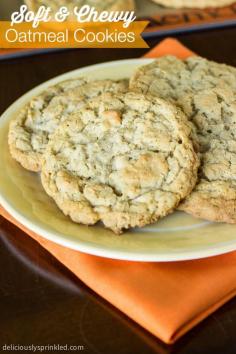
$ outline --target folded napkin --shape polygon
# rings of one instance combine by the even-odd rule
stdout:
[[[44,239],[24,227],[11,217],[4,209],[0,207],[0,214],[23,230],[40,244],[88,286],[151,333],[167,343],[173,343],[194,326],[222,305],[236,294],[236,252],[201,260],[165,263],[145,263],[114,260],[88,255],[66,248]],[[149,52],[145,57],[155,57],[170,54],[183,58],[194,54],[174,39],[167,39]]]

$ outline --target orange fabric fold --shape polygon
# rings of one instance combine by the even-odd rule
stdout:
[[[166,263],[148,263],[121,261],[102,258],[81,253],[61,246],[46,240],[27,229],[11,217],[4,209],[0,207],[0,214],[19,227],[39,243],[69,269],[88,286],[151,333],[167,343],[173,343],[185,333],[231,298],[236,295],[236,252],[206,259],[190,261]],[[174,39],[167,39],[149,52],[145,57],[156,57],[168,54],[172,54],[184,58],[194,54]]]
[[[181,59],[185,59],[188,57],[195,55],[195,53],[190,50],[183,45],[177,40],[173,38],[166,38],[160,43],[149,51],[143,56],[146,58],[155,58],[167,55],[173,55]]]

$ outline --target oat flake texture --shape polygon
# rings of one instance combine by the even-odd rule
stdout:
[[[42,156],[51,135],[62,121],[64,121],[71,112],[76,109],[80,109],[89,99],[99,96],[104,92],[126,92],[128,87],[128,80],[120,80],[116,81],[108,80],[89,81],[83,77],[77,79],[64,81],[45,90],[39,95],[31,100],[22,110],[16,118],[10,123],[9,136],[8,140],[11,154],[24,168],[36,172],[41,170]]]
[[[191,128],[185,115],[173,105],[159,98],[136,93],[112,94],[107,93],[91,101],[79,111],[73,113],[58,128],[51,138],[44,155],[41,177],[43,185],[47,193],[54,199],[61,210],[75,222],[91,225],[101,220],[105,226],[117,233],[121,233],[123,229],[153,223],[173,211],[184,197],[190,193],[196,183],[198,164],[198,160],[189,137]]]
[[[201,164],[199,171],[199,181],[193,192],[181,203],[179,208],[197,217],[214,221],[220,221],[232,223],[236,223],[236,69],[226,65],[217,63],[198,57],[192,57],[185,60],[180,60],[175,57],[167,56],[159,59],[148,65],[138,68],[131,80],[130,88],[137,92],[147,93],[160,96],[178,105],[185,113],[196,129],[194,137],[195,145],[199,147]]]

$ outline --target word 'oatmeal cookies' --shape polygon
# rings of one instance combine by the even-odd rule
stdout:
[[[47,193],[54,199],[61,210],[75,222],[91,225],[101,220],[107,228],[111,229],[116,233],[121,233],[123,229],[137,226],[141,227],[153,222],[173,211],[184,197],[189,194],[195,185],[197,177],[198,159],[194,151],[189,135],[191,130],[189,122],[182,112],[172,105],[163,100],[156,97],[133,93],[124,94],[106,94],[91,101],[79,111],[73,114],[59,126],[55,133],[51,138],[44,155],[41,177],[43,185]]]
[[[180,60],[174,57],[167,56],[159,59],[147,65],[137,69],[130,83],[131,89],[138,92],[147,93],[160,96],[173,102],[183,109],[190,121],[194,123],[197,134],[195,138],[200,150],[201,163],[198,183],[192,194],[188,196],[179,208],[195,216],[215,221],[220,221],[232,223],[236,223],[236,105],[236,68],[214,62],[198,57],[192,57],[185,60]]]
[[[80,109],[88,100],[105,92],[126,92],[128,87],[128,80],[120,80],[116,81],[108,80],[101,80],[88,82],[85,78],[82,78],[62,82],[45,90],[39,95],[31,100],[22,110],[16,119],[11,122],[10,126],[8,139],[11,155],[26,169],[37,172],[41,170],[42,155],[48,142],[50,136],[55,130],[59,124],[67,118],[68,114],[76,109]]]
[[[234,3],[234,0],[186,0],[152,0],[155,2],[159,4],[167,7],[182,8],[197,8],[216,7],[221,7],[229,5]]]

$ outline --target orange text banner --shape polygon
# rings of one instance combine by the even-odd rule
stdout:
[[[55,22],[41,23],[37,28],[33,28],[31,24],[25,22],[11,26],[11,23],[6,21],[0,21],[0,48],[86,48],[148,48],[147,44],[143,39],[141,35],[148,22],[146,21],[134,21],[127,27],[124,26],[123,22],[111,23],[87,23],[69,22],[61,23]]]

